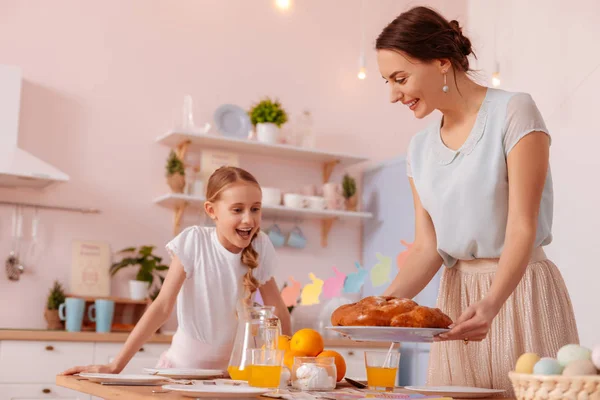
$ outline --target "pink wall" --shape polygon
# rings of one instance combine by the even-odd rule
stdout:
[[[356,0],[298,0],[287,14],[274,9],[272,0],[193,1],[109,1],[85,3],[73,0],[59,0],[51,2],[11,0],[0,4],[0,63],[21,65],[24,73],[20,137],[20,146],[71,175],[71,182],[40,192],[0,189],[0,199],[100,208],[103,214],[92,216],[55,212],[41,212],[40,256],[27,260],[28,271],[17,284],[0,277],[0,327],[45,327],[42,315],[47,291],[55,278],[69,285],[71,240],[79,239],[108,241],[114,250],[131,245],[156,244],[164,256],[163,246],[171,237],[172,213],[151,203],[153,198],[167,191],[162,169],[169,149],[153,143],[155,138],[171,127],[186,93],[194,97],[197,123],[209,119],[220,104],[233,102],[246,108],[263,95],[278,96],[294,118],[306,107],[313,111],[319,148],[365,155],[377,161],[403,153],[411,135],[426,122],[414,120],[408,111],[389,104],[387,88],[378,76],[372,44],[382,27],[413,2],[382,0],[367,3],[366,22],[368,77],[364,82],[356,79],[360,39],[360,2]],[[295,278],[307,284],[310,270],[326,278],[333,265],[348,273],[359,256],[359,226],[349,223],[334,225],[327,249],[319,247],[319,224],[307,221],[301,226],[310,238],[309,247],[302,251],[280,250],[279,283],[293,271]],[[251,170],[265,186],[293,187],[320,181],[320,167],[242,156],[242,166]],[[12,209],[0,206],[0,256],[9,253]],[[466,0],[451,2],[428,1],[453,18],[466,18]],[[113,294],[126,295],[126,272],[113,279]],[[30,214],[27,210],[24,245],[28,244]],[[199,223],[199,216],[187,216],[185,224]],[[334,179],[339,179],[342,171],[337,170]]]
[[[494,66],[494,15],[497,15],[497,52],[501,70],[502,87],[508,90],[530,92],[544,116],[553,139],[551,150],[551,165],[555,190],[554,239],[547,252],[560,269],[566,281],[574,306],[582,343],[590,346],[599,341],[600,321],[597,316],[600,304],[597,295],[600,272],[597,265],[600,255],[597,241],[600,216],[598,205],[600,194],[597,189],[597,177],[600,164],[597,154],[600,138],[597,120],[598,93],[600,89],[600,55],[596,41],[600,34],[597,18],[600,13],[600,3],[594,0],[570,2],[536,0],[525,2],[515,0],[494,2],[469,2],[469,28],[480,59],[478,68],[482,69],[482,77],[489,76]]]

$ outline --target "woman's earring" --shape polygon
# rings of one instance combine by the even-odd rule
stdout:
[[[442,87],[442,91],[445,93],[447,93],[449,89],[449,87],[447,85],[447,73],[444,73],[444,86]]]

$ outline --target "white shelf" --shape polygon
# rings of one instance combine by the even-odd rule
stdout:
[[[216,134],[194,134],[180,133],[171,131],[155,139],[159,143],[174,148],[188,141],[193,145],[198,145],[235,151],[268,156],[312,162],[329,163],[334,162],[346,166],[363,162],[368,161],[368,158],[340,153],[334,153],[288,145],[276,144],[268,144],[250,140],[245,140],[227,137]]]
[[[262,206],[263,216],[268,218],[270,217],[310,219],[334,219],[357,220],[372,218],[372,214],[364,212],[355,212],[332,210],[315,210],[304,208],[294,208],[283,206]],[[193,208],[200,208],[206,200],[201,197],[183,194],[171,193],[159,197],[154,200],[155,204],[174,209],[179,207],[186,206]]]

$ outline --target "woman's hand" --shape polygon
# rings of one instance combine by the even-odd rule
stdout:
[[[77,374],[81,372],[92,373],[116,373],[121,372],[116,370],[116,367],[111,364],[105,365],[99,365],[77,366],[69,369],[59,374],[60,375],[72,375]]]
[[[498,313],[500,308],[488,299],[483,300],[468,307],[459,317],[449,332],[438,335],[433,341],[453,340],[478,341],[485,339],[491,326],[493,320]]]

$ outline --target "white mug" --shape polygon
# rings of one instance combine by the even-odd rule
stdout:
[[[297,208],[304,208],[306,203],[305,196],[293,193],[288,193],[284,195],[284,204],[286,207]]]
[[[342,185],[339,183],[335,183],[331,182],[323,185],[323,193],[326,200],[326,204],[328,209],[335,210],[340,210],[344,208],[344,201]]]
[[[327,204],[326,200],[324,197],[316,196],[308,196],[306,199],[308,208],[316,210],[322,210],[326,208],[326,204]]]

